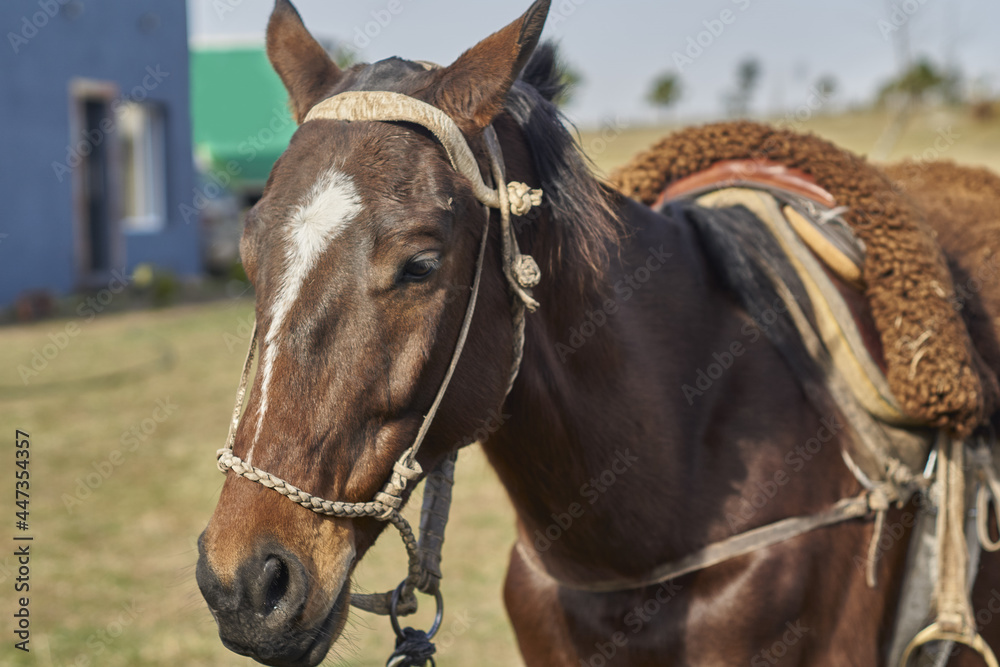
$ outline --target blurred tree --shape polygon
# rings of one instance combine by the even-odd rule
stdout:
[[[318,41],[333,61],[342,69],[346,69],[351,67],[359,62],[358,51],[348,42],[342,42],[337,40],[320,38]]]
[[[737,81],[739,90],[749,96],[753,93],[759,81],[761,71],[761,67],[759,62],[756,58],[750,57],[744,60],[738,65],[737,72]]]
[[[560,59],[559,66],[561,73],[561,77],[562,91],[554,98],[554,102],[561,107],[569,106],[574,99],[579,86],[583,84],[584,78],[580,71],[571,65]]]
[[[891,97],[903,97],[909,103],[920,104],[926,102],[927,98],[935,94],[948,103],[961,103],[961,93],[960,89],[961,77],[959,72],[940,67],[926,57],[922,57],[913,63],[897,77],[883,85],[879,91],[876,101],[879,105],[885,104]]]
[[[342,69],[349,68],[358,63],[357,52],[354,50],[346,47],[342,44],[339,44],[330,54],[335,63]]]
[[[658,109],[665,110],[676,104],[680,100],[683,90],[679,75],[673,72],[668,71],[660,74],[653,80],[651,88],[647,96],[647,101]]]
[[[924,55],[904,68],[897,77],[889,81],[879,89],[875,102],[876,106],[887,108],[891,119],[875,143],[869,154],[870,159],[878,161],[886,160],[904,133],[912,117],[919,107],[934,98],[949,104],[958,104],[962,102],[961,82],[962,78],[957,69],[938,66]]]
[[[831,97],[836,93],[838,86],[838,80],[832,75],[827,74],[820,77],[816,83],[816,89],[825,100]]]
[[[732,117],[743,117],[748,114],[750,103],[759,83],[762,70],[759,60],[752,56],[744,59],[738,64],[736,72],[736,89],[724,96],[724,100],[728,115]]]

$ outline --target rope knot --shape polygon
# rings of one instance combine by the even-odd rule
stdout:
[[[512,181],[507,184],[510,210],[513,215],[518,216],[522,216],[528,213],[532,207],[536,207],[541,205],[543,192],[539,189],[532,189],[526,184],[522,182]]]
[[[384,506],[385,510],[382,514],[377,516],[380,520],[388,520],[402,505],[402,495],[407,487],[408,482],[418,480],[422,473],[422,468],[415,459],[410,459],[412,448],[406,450],[394,464],[392,473],[389,480],[382,489],[374,496],[374,502],[379,503]]]
[[[513,263],[512,270],[515,277],[520,286],[526,289],[530,289],[538,284],[541,278],[541,272],[535,260],[529,255],[518,255]]]
[[[418,479],[422,473],[422,468],[415,459],[411,460],[412,447],[404,452],[400,459],[395,462],[393,468],[394,474],[399,476],[403,481],[402,485],[405,489],[406,481],[413,481]]]
[[[876,512],[884,512],[888,510],[890,506],[890,500],[889,496],[883,488],[879,487],[875,487],[869,492],[867,501],[869,509]]]
[[[227,447],[217,450],[217,467],[224,475],[228,472],[232,465],[232,450]]]
[[[382,504],[393,509],[399,509],[402,503],[402,498],[397,495],[393,495],[384,491],[378,491],[374,497],[374,502]]]

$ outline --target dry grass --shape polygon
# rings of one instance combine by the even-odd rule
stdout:
[[[32,441],[31,534],[35,535],[31,576],[32,654],[24,655],[5,640],[0,651],[0,664],[55,666],[86,664],[110,667],[140,665],[254,665],[223,648],[193,579],[197,537],[213,510],[223,479],[214,467],[214,451],[222,443],[245,345],[226,345],[252,311],[250,302],[241,301],[153,312],[111,315],[79,323],[80,332],[25,389],[16,370],[68,323],[60,320],[0,330],[0,357],[6,370],[3,392],[5,428],[28,430]],[[511,665],[517,662],[516,649],[501,606],[500,591],[507,550],[513,539],[513,521],[504,494],[480,452],[469,450],[460,461],[454,515],[445,550],[447,616],[440,649],[443,664]],[[387,620],[356,613],[336,664],[382,665],[393,643]],[[392,588],[405,573],[405,555],[393,530],[389,532],[360,567],[357,582],[371,590]],[[94,382],[77,385],[71,381],[132,367],[160,357],[166,349],[173,355],[172,365],[123,382]],[[158,400],[167,400],[177,407],[133,452],[120,441],[125,432],[153,416]],[[0,557],[0,585],[10,592],[12,557]],[[65,504],[91,473],[92,488],[70,511]],[[108,460],[116,449],[123,453],[119,466]]]
[[[914,116],[905,126],[905,130],[888,156],[888,162],[909,158],[930,158],[950,159],[962,163],[989,167],[1000,174],[1000,118],[987,122],[974,120],[967,111],[937,110]],[[770,120],[790,130],[813,132],[861,155],[870,155],[889,122],[889,117],[882,112],[866,111],[833,116],[816,115],[802,122],[780,118]],[[680,126],[649,127],[628,127],[615,136],[612,129],[583,132],[581,138],[584,147],[592,157],[600,170],[606,173],[630,159],[633,155]]]

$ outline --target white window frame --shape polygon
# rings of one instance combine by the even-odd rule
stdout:
[[[166,115],[161,104],[144,102],[124,101],[114,107],[119,134],[122,172],[122,228],[127,233],[157,233],[164,229],[167,218],[167,168]],[[136,200],[133,205],[135,210],[130,211],[129,192]],[[133,143],[130,157],[127,142],[131,136]],[[138,114],[138,117],[129,119],[127,114]]]

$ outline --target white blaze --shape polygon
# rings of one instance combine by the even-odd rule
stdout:
[[[295,209],[284,230],[285,250],[285,261],[271,315],[271,322],[263,342],[261,394],[256,433],[246,460],[250,462],[268,405],[268,393],[274,362],[280,348],[280,334],[284,321],[298,297],[302,286],[318,259],[345,227],[357,216],[361,209],[360,199],[351,178],[332,168],[314,184],[303,203]]]

